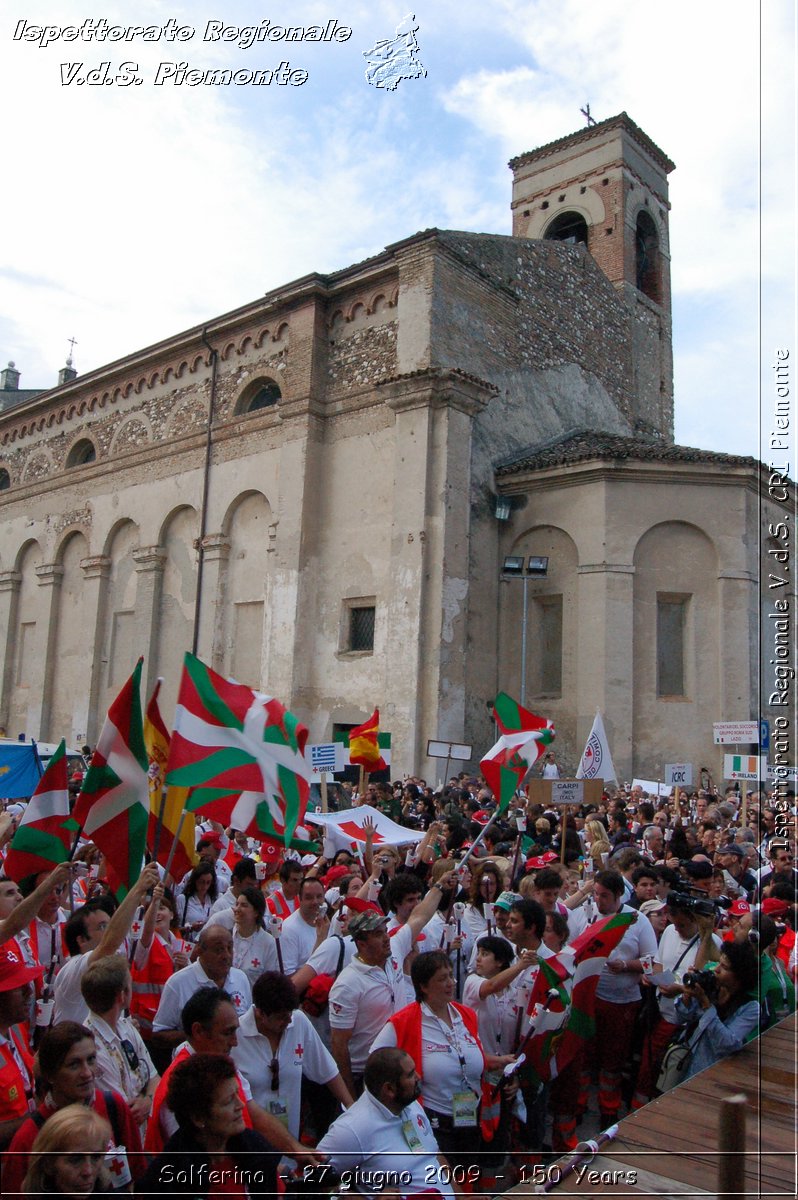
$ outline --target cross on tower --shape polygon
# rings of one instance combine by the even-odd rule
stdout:
[[[70,345],[70,350],[67,362],[67,365],[72,366],[73,361],[74,345],[78,343],[75,338],[71,337],[72,338],[67,339]]]
[[[589,101],[584,107],[579,110],[585,116],[587,125],[588,127],[596,125],[596,121],[591,114]]]

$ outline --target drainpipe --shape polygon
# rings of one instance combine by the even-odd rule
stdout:
[[[211,375],[204,462],[202,496],[200,516],[200,528],[198,542],[198,572],[195,602],[192,647],[192,654],[197,657],[199,633],[199,623],[202,597],[204,558],[205,551],[204,542],[207,530],[207,517],[212,444],[212,430],[215,407],[218,353],[207,340],[207,326],[203,331],[201,340],[210,353]]]

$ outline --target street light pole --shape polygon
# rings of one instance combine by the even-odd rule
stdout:
[[[528,597],[528,574],[524,573],[522,577],[523,588],[522,591],[522,607],[521,652],[521,705],[526,707],[526,684],[527,662],[527,634],[528,612],[527,595]]]

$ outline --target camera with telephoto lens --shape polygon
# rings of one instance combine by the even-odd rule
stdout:
[[[709,969],[703,969],[699,971],[691,971],[685,972],[682,982],[685,986],[690,988],[699,987],[703,990],[709,1000],[714,1001],[717,996],[718,988],[718,983],[714,971]]]
[[[665,903],[670,907],[687,912],[694,916],[700,916],[715,917],[717,909],[716,903],[704,895],[698,896],[693,896],[685,892],[677,892],[673,891],[668,893]]]

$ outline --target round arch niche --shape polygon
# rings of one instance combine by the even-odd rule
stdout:
[[[572,244],[588,244],[588,228],[585,218],[578,212],[571,210],[557,215],[546,229],[543,236],[545,240],[557,240]]]

